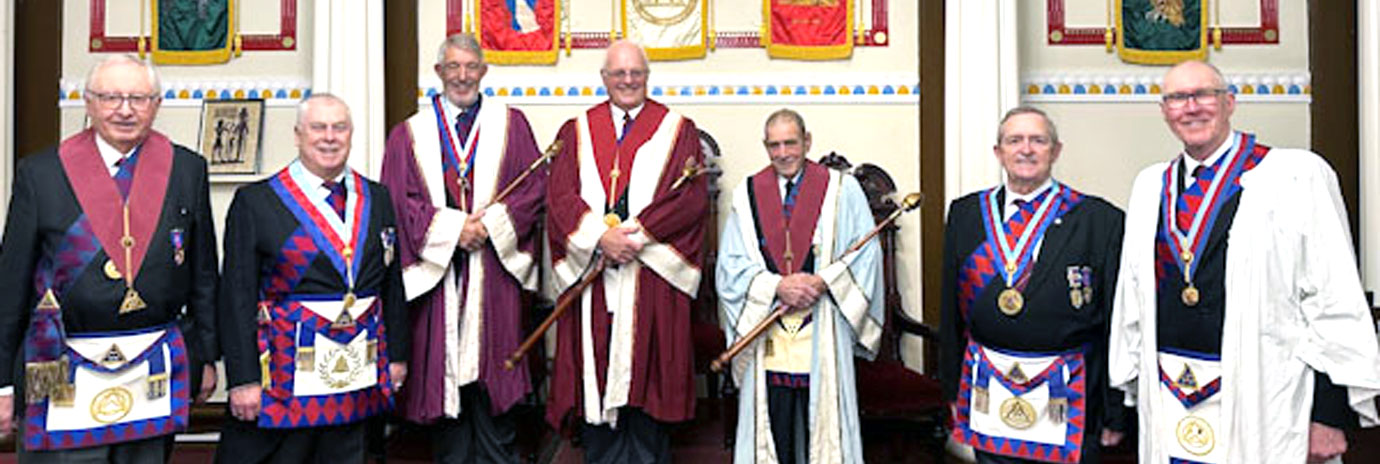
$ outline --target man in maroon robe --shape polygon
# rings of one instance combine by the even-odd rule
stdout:
[[[558,428],[570,412],[582,422],[586,462],[668,462],[669,442],[663,423],[689,420],[695,410],[690,323],[691,300],[699,286],[701,250],[707,204],[707,185],[705,179],[685,176],[685,168],[703,163],[694,122],[667,109],[664,105],[647,99],[648,62],[644,51],[632,42],[611,44],[601,74],[610,99],[566,122],[557,136],[564,145],[551,170],[548,228],[556,287],[579,300],[560,320],[547,420]],[[581,289],[571,288],[588,271],[603,274]]]
[[[410,381],[402,394],[400,409],[407,420],[433,426],[433,449],[438,462],[459,462],[472,455],[484,462],[517,462],[511,450],[514,432],[511,420],[503,414],[531,389],[525,365],[506,371],[503,360],[520,344],[522,290],[536,290],[539,226],[546,183],[545,166],[540,167],[497,202],[495,197],[513,182],[540,156],[524,113],[480,96],[480,82],[487,70],[480,47],[471,35],[452,35],[440,45],[434,68],[445,90],[431,99],[431,104],[391,130],[387,143],[381,181],[391,190],[398,219],[398,246],[406,291],[412,314],[413,350]]]

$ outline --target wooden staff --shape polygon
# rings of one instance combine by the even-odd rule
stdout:
[[[602,254],[597,251],[596,262],[587,270],[586,274],[559,299],[552,312],[507,359],[504,364],[505,369],[512,370],[533,346],[541,340],[550,328],[580,297],[586,288],[594,282],[602,273],[606,266],[606,261]],[[708,171],[699,165],[692,158],[687,160],[680,176],[672,185],[671,192],[693,178],[703,174]],[[559,139],[547,153],[559,151]]]
[[[511,182],[490,201],[489,204],[495,204],[499,203],[510,194],[531,174],[543,165],[555,158],[563,147],[563,140],[557,139],[551,143],[541,156],[535,160],[516,178]]]
[[[715,372],[720,372],[730,361],[768,329],[779,319],[792,310],[792,308],[782,303],[777,303],[770,314],[740,338],[728,349],[711,362],[710,368]],[[853,243],[841,256],[846,256],[859,250],[869,241],[876,236],[886,227],[897,219],[903,213],[917,208],[923,200],[923,195],[917,192],[905,196],[900,207],[865,235]]]

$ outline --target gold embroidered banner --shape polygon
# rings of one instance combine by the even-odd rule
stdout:
[[[853,22],[855,13],[851,0],[763,0],[763,21],[762,42],[770,57],[806,60],[819,60],[842,59],[850,57],[853,45]]]
[[[1204,59],[1207,55],[1208,15],[1203,0],[1118,0],[1116,11],[1117,27],[1120,32],[1117,38],[1120,59],[1126,62],[1141,64],[1175,64],[1183,61]]]
[[[651,60],[679,60],[705,57],[709,37],[706,31],[707,17],[706,0],[622,0],[620,13],[623,37],[643,46]]]
[[[236,5],[236,0],[153,0],[151,4],[152,18],[151,49],[153,61],[160,64],[215,64],[228,62],[234,46]]]
[[[559,0],[475,0],[478,39],[485,53],[485,60],[490,63],[501,64],[552,64],[556,63],[560,45]]]

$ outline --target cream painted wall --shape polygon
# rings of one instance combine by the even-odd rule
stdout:
[[[1156,103],[1115,101],[1087,103],[1032,103],[1050,112],[1066,145],[1056,168],[1056,177],[1088,193],[1099,195],[1124,208],[1135,174],[1147,164],[1171,158],[1181,147],[1165,125]],[[1151,76],[1156,83],[1168,67],[1127,64],[1101,46],[1049,46],[1046,41],[1045,1],[1021,1],[1019,14],[1020,62],[1022,78],[1061,76],[1078,79],[1094,76]],[[1225,45],[1221,51],[1210,50],[1208,60],[1229,76],[1304,75],[1309,74],[1307,2],[1283,1],[1279,3],[1280,45]],[[1239,102],[1233,121],[1236,128],[1258,133],[1263,143],[1284,147],[1308,147],[1310,138],[1309,106],[1306,99],[1292,102]],[[1105,0],[1065,0],[1068,27],[1100,27],[1106,24]],[[1259,0],[1223,0],[1221,8],[1223,26],[1257,26],[1259,21]]]
[[[732,188],[746,176],[766,166],[767,159],[760,143],[764,118],[774,110],[787,105],[801,112],[813,136],[812,160],[836,150],[855,164],[872,163],[887,169],[902,192],[919,191],[919,112],[917,103],[858,104],[761,102],[745,104],[714,104],[689,102],[669,105],[715,137],[724,155],[719,226],[726,217]],[[919,11],[915,1],[891,0],[889,4],[889,46],[856,48],[851,60],[812,62],[768,59],[763,49],[722,49],[708,52],[706,59],[675,62],[653,62],[649,85],[658,85],[658,77],[702,77],[707,84],[749,76],[759,79],[798,79],[803,76],[837,76],[841,79],[860,73],[896,73],[914,76],[912,83],[918,83],[919,49],[917,23]],[[575,50],[568,58],[563,52],[555,66],[492,66],[484,82],[488,86],[540,75],[560,74],[597,83],[597,71],[603,62],[604,50]],[[902,282],[904,306],[917,320],[921,316],[920,265],[918,215],[911,214],[899,221],[903,231],[899,245],[898,278]],[[436,48],[445,34],[445,0],[419,0],[419,76],[423,87],[440,86],[432,70]],[[587,107],[588,103],[564,104],[519,105],[530,119],[539,146],[552,140],[562,123]],[[760,1],[712,0],[717,31],[756,31],[761,25]],[[608,31],[611,19],[609,0],[570,0],[575,32]],[[943,208],[942,201],[931,200],[924,206]],[[910,352],[918,363],[918,345]]]
[[[297,49],[293,51],[247,52],[225,64],[208,66],[158,66],[165,90],[184,83],[223,82],[310,82],[312,61],[312,16],[313,0],[297,0]],[[91,54],[88,49],[90,14],[90,0],[64,0],[63,87],[81,86],[89,69],[106,54]],[[260,173],[269,174],[284,166],[296,157],[292,128],[295,121],[295,106],[267,106],[265,111],[262,143],[263,155]],[[177,143],[195,149],[198,144],[201,106],[164,102],[153,127]],[[239,0],[241,12],[238,17],[243,21],[242,34],[277,34],[278,28],[279,0]],[[135,36],[139,29],[138,5],[144,0],[106,0],[108,36]],[[224,225],[223,219],[236,188],[259,175],[212,178],[211,200],[218,230]],[[84,109],[78,104],[63,107],[61,111],[61,130],[64,137],[79,131],[86,126]]]

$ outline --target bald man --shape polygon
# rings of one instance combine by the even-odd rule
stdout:
[[[115,55],[94,66],[86,80],[84,98],[90,126],[53,148],[18,163],[0,260],[0,373],[0,435],[20,426],[20,460],[27,463],[62,462],[163,462],[173,434],[187,427],[189,400],[204,397],[215,389],[214,359],[218,358],[214,326],[217,265],[205,159],[151,128],[161,102],[158,74],[152,66],[127,55]],[[16,408],[23,418],[21,425],[12,420]]]
[[[1193,61],[1174,66],[1164,77],[1160,108],[1170,131],[1183,143],[1183,151],[1167,161],[1145,168],[1136,179],[1129,205],[1111,331],[1109,371],[1110,385],[1124,390],[1140,411],[1140,462],[1188,461],[1210,463],[1323,462],[1340,456],[1346,449],[1344,428],[1378,423],[1374,398],[1380,390],[1380,364],[1375,331],[1358,277],[1346,213],[1334,172],[1323,158],[1307,150],[1268,147],[1252,134],[1233,130],[1230,119],[1237,103],[1218,69]]]
[[[392,395],[406,381],[409,333],[400,267],[396,255],[396,226],[388,189],[348,167],[353,127],[346,102],[328,93],[315,93],[300,104],[295,129],[298,159],[269,178],[238,188],[226,218],[224,277],[220,293],[219,329],[223,346],[231,417],[224,425],[216,459],[220,463],[308,462],[363,463],[365,443],[363,420],[382,413],[392,406]]]
[[[562,293],[577,292],[571,287],[589,271],[603,274],[573,296],[580,302],[560,319],[554,371],[546,419],[557,428],[571,412],[582,424],[587,463],[668,462],[670,455],[664,423],[688,420],[694,415],[694,393],[690,323],[691,300],[699,286],[707,191],[706,181],[700,177],[677,182],[687,164],[703,164],[694,122],[647,98],[648,64],[644,50],[631,42],[619,41],[611,45],[600,73],[610,98],[563,124],[557,138],[565,143],[551,170],[548,200],[548,230],[555,281]]]

